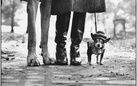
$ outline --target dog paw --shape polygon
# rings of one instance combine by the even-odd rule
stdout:
[[[93,65],[91,63],[88,65]]]
[[[89,62],[86,64],[91,65],[93,65]]]
[[[101,62],[99,65],[103,65]]]
[[[39,66],[40,64],[40,63],[37,58],[36,55],[30,55],[32,56],[28,56],[27,62],[27,66]]]

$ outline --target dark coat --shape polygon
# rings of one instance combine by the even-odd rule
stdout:
[[[52,14],[55,15],[68,12],[72,11],[77,12],[86,12],[93,13],[98,12],[96,13],[101,12],[105,12],[106,11],[105,0],[52,0]]]
[[[72,11],[77,12],[87,12],[91,13],[100,12],[105,12],[106,11],[105,0],[52,0],[52,9],[51,13],[52,15],[56,15]],[[23,1],[28,1],[26,0],[20,0]],[[40,1],[42,0],[38,0]]]

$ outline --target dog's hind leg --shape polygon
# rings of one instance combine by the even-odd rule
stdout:
[[[28,49],[27,64],[29,66],[36,66],[40,65],[39,61],[37,60],[36,51],[36,35],[35,24],[37,11],[39,0],[28,0],[27,6],[28,20]]]
[[[55,62],[55,60],[50,58],[49,59],[48,45],[48,38],[49,26],[51,14],[51,8],[52,0],[41,0],[40,10],[41,14],[41,41],[40,48],[42,48],[41,54],[43,58],[43,62],[45,65],[50,64],[54,64]]]
[[[88,55],[88,64],[91,65],[92,65],[91,62],[91,55]]]
[[[92,53],[90,52],[90,48],[88,48],[87,53],[88,60],[88,64],[91,65],[91,57]]]

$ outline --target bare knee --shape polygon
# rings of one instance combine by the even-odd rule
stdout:
[[[41,15],[46,17],[49,18],[51,14],[51,4],[52,6],[51,2],[52,4],[51,0],[42,0],[41,3],[40,7]]]
[[[28,0],[27,7],[27,12],[31,12],[32,11],[37,10],[38,6],[39,0]]]

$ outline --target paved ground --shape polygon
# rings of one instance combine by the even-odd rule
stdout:
[[[43,66],[42,59],[43,58],[39,55],[41,50],[37,48],[37,55],[39,60],[41,64],[41,66],[37,67],[26,67],[27,47],[27,41],[24,43],[22,43],[22,37],[18,39],[20,36],[13,34],[5,33],[5,35],[2,42],[2,49],[3,53],[1,57],[2,57],[2,86],[135,86],[135,60],[134,43],[134,39],[125,40],[113,42],[112,43],[110,42],[106,47],[106,52],[104,57],[103,62],[104,65],[97,65],[95,56],[93,56],[92,61],[93,65],[91,66],[86,64],[87,62],[87,57],[86,52],[87,48],[86,46],[86,42],[82,42],[81,47],[80,45],[81,57],[83,61],[83,62],[81,66],[69,66],[71,65],[65,66]],[[49,38],[49,46],[50,46],[49,50],[50,56],[55,58],[55,46],[54,39]],[[69,52],[70,42],[68,39],[67,44],[67,50],[68,60],[69,58]]]
[[[6,74],[2,74],[2,86],[135,86],[135,80],[120,80],[116,78],[112,77],[113,78],[107,77],[99,77],[95,78],[89,77],[83,77],[76,74],[72,75],[73,74],[68,74],[64,72],[60,72],[62,71],[56,69],[55,67],[58,67],[58,69],[68,69],[73,67],[71,66],[41,66],[39,67],[14,67],[7,70],[8,71],[4,73]],[[8,72],[9,70],[12,71],[12,74],[11,74]],[[75,68],[74,65],[73,68]]]

